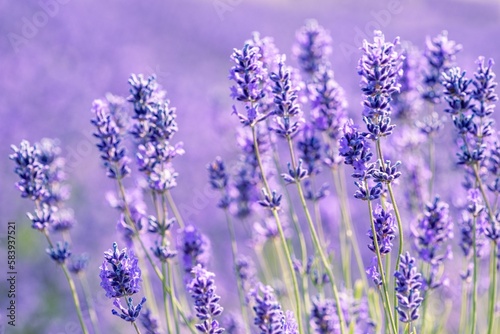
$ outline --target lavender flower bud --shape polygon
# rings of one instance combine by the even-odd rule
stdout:
[[[147,309],[140,315],[140,320],[142,325],[146,331],[146,334],[160,334],[159,325],[157,319],[154,318],[152,314],[151,310]]]
[[[321,67],[328,63],[328,58],[331,54],[332,50],[331,45],[331,38],[328,32],[323,27],[319,26],[317,21],[313,20],[307,20],[304,26],[296,32],[296,43],[293,48],[293,52],[299,63],[301,70],[312,76]]]
[[[68,266],[69,271],[75,274],[79,274],[87,268],[89,260],[89,258],[88,254],[84,253],[79,255],[71,257],[71,261]]]
[[[60,264],[64,264],[66,261],[71,255],[71,251],[69,250],[69,246],[68,242],[57,242],[56,247],[51,247],[47,249],[46,250],[47,254],[57,263]]]
[[[128,322],[135,322],[138,317],[143,306],[146,301],[146,297],[143,297],[140,303],[135,306],[133,304],[133,300],[130,296],[127,300],[127,308],[124,308],[120,303],[120,301],[117,297],[112,304],[119,309],[121,313],[113,309],[111,314],[118,316],[122,319]]]
[[[214,333],[212,334],[222,333],[224,330],[214,318],[222,313],[223,309],[219,303],[220,297],[215,292],[216,287],[214,279],[215,275],[212,273],[202,268],[199,264],[192,269],[193,279],[188,285],[188,289],[195,304],[196,316],[203,322],[200,324],[196,324],[195,327],[202,333]]]
[[[179,231],[179,236],[178,249],[182,256],[182,265],[185,275],[184,279],[186,283],[192,280],[192,269],[199,264],[202,268],[207,266],[210,255],[210,243],[208,238],[200,232],[197,229],[194,225],[188,225]]]
[[[259,284],[258,288],[251,290],[250,295],[253,299],[255,303],[253,309],[255,313],[254,324],[258,326],[261,334],[281,334],[283,330],[283,321],[284,315],[280,304],[276,300],[273,289],[269,286],[264,286]]]
[[[391,251],[392,247],[392,241],[395,237],[396,231],[395,221],[393,215],[389,211],[385,211],[379,203],[373,211],[373,216],[375,228],[379,250],[381,254],[387,254]],[[375,253],[375,245],[373,233],[371,229],[367,233],[372,242],[368,244],[368,248]]]
[[[141,271],[138,265],[138,259],[132,251],[128,251],[126,249],[119,251],[116,241],[113,245],[113,250],[104,253],[105,260],[100,268],[101,287],[104,289],[108,298],[118,298],[132,295],[138,292],[140,288],[141,276]],[[112,268],[108,269],[108,264]]]
[[[419,316],[418,311],[423,299],[420,295],[420,290],[422,285],[421,280],[421,274],[417,272],[417,268],[415,263],[415,259],[411,257],[407,251],[405,255],[401,254],[400,266],[399,270],[394,273],[394,275],[396,282],[396,296],[398,300],[398,304],[396,308],[399,315],[400,321],[407,323],[417,320]]]

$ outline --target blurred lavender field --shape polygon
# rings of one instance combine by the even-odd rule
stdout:
[[[3,37],[0,41],[0,105],[1,127],[0,163],[1,268],[5,268],[6,221],[17,221],[18,308],[16,330],[8,329],[7,333],[79,333],[78,322],[60,271],[44,254],[45,242],[31,227],[25,213],[31,209],[31,202],[21,199],[13,184],[17,181],[12,162],[7,159],[11,144],[18,145],[23,138],[33,142],[45,137],[58,138],[69,167],[68,178],[73,193],[68,205],[74,209],[78,224],[72,233],[74,253],[87,252],[92,256],[88,272],[102,322],[108,323],[106,333],[128,333],[131,329],[110,313],[111,304],[99,286],[98,274],[103,252],[109,249],[113,241],[122,242],[115,229],[117,214],[106,202],[105,194],[116,187],[103,171],[90,124],[92,101],[109,93],[128,96],[127,80],[131,73],[157,74],[158,82],[167,90],[171,105],[177,108],[179,130],[176,139],[184,142],[186,154],[175,161],[179,185],[172,191],[185,218],[195,224],[211,239],[213,251],[211,267],[218,277],[218,292],[222,297],[222,304],[228,309],[237,307],[228,255],[230,250],[223,212],[216,208],[217,197],[207,184],[206,164],[219,155],[230,163],[239,153],[235,140],[238,118],[230,113],[233,102],[229,96],[229,57],[234,47],[240,48],[255,30],[263,36],[272,36],[281,53],[287,53],[290,65],[297,65],[291,53],[296,31],[308,18],[314,18],[331,33],[333,40],[332,64],[336,80],[346,91],[349,104],[349,116],[358,121],[361,117],[359,77],[355,68],[361,53],[357,51],[363,38],[372,38],[371,30],[380,28],[389,41],[397,36],[423,49],[427,35],[434,36],[447,29],[451,38],[464,46],[457,58],[458,65],[471,74],[475,68],[474,60],[480,55],[500,61],[500,3],[496,0],[397,1],[397,10],[388,16],[391,1],[338,0],[334,1],[278,0],[172,0],[86,2],[77,0],[53,1],[20,1],[0,0],[0,30]],[[438,147],[442,179],[436,180],[437,192],[453,205],[460,178],[443,171],[454,168],[454,152],[448,139],[442,139],[446,146]],[[0,328],[5,328],[6,291],[2,282],[0,289]],[[51,15],[42,20],[39,14],[48,2],[57,3]],[[367,244],[366,225],[358,228],[361,245]],[[322,214],[336,218],[337,213],[325,204]],[[361,208],[358,215],[364,221],[366,207]],[[236,226],[237,234],[243,234],[243,226]],[[26,26],[38,22],[38,26],[31,30]],[[498,110],[493,116],[500,121]]]

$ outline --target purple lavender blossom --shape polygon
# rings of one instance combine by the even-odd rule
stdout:
[[[222,326],[225,328],[225,332],[228,334],[245,334],[245,331],[244,326],[238,314],[229,313],[224,316],[223,317],[221,321]]]
[[[142,325],[146,331],[145,333],[148,334],[159,334],[161,333],[157,319],[154,318],[152,313],[150,309],[146,309],[140,316],[140,320]]]
[[[472,188],[468,190],[467,199],[469,203],[467,209],[462,212],[460,232],[461,238],[459,245],[463,252],[465,257],[470,258],[473,252],[474,237],[473,233],[474,229],[473,223],[475,226],[476,234],[475,238],[477,255],[480,259],[487,249],[486,236],[486,232],[489,224],[487,214],[481,195],[478,189]]]
[[[188,225],[179,231],[178,251],[182,256],[182,267],[184,271],[184,278],[186,283],[192,280],[192,270],[195,266],[199,265],[203,268],[207,266],[210,255],[210,243],[208,238],[204,235],[193,225]]]
[[[104,253],[105,260],[100,268],[101,287],[104,289],[108,298],[118,298],[132,295],[138,292],[140,288],[141,276],[141,271],[138,265],[138,259],[132,251],[125,249],[119,251],[116,241],[113,245],[113,250]],[[108,269],[108,264],[112,268]]]
[[[246,115],[239,113],[234,105],[233,108],[233,113],[239,117],[241,123],[246,126],[255,124],[265,119],[268,115],[262,113],[261,106],[261,101],[265,96],[265,91],[262,84],[267,78],[267,71],[263,66],[259,47],[253,46],[247,43],[241,50],[234,49],[231,59],[235,64],[230,71],[229,79],[234,81],[235,85],[231,87],[231,97],[235,100],[240,101],[245,103]]]
[[[107,171],[107,176],[111,178],[120,180],[130,173],[129,162],[124,145],[122,144],[123,136],[120,128],[115,121],[111,113],[108,102],[103,100],[94,100],[92,107],[92,111],[94,114],[94,118],[90,121],[96,128],[94,135],[100,141],[96,145],[101,153],[100,156]]]
[[[28,218],[32,221],[32,228],[39,231],[43,231],[53,224],[54,220],[52,216],[52,209],[46,204],[42,204],[40,208],[35,208],[34,214],[30,213],[27,213]]]
[[[75,274],[78,274],[84,271],[88,266],[89,260],[89,256],[86,252],[82,254],[74,256],[71,257],[71,260],[68,266],[69,271]]]
[[[112,314],[118,316],[122,319],[128,322],[135,322],[139,316],[143,306],[146,301],[146,299],[144,296],[138,304],[134,306],[132,297],[127,297],[127,308],[124,308],[121,304],[119,299],[117,297],[112,304],[120,310],[119,312],[112,308]]]
[[[313,299],[312,304],[312,308],[310,318],[311,324],[313,328],[315,333],[321,334],[340,333],[340,324],[338,320],[338,317],[335,304],[333,300],[327,299],[325,300]]]
[[[283,325],[284,315],[281,306],[274,295],[274,291],[270,286],[266,286],[259,284],[257,288],[251,290],[250,295],[256,304],[252,307],[255,313],[254,323],[259,329],[261,334],[283,334]]]
[[[462,49],[462,46],[454,41],[448,39],[448,32],[443,30],[440,34],[433,38],[427,37],[426,44],[425,58],[427,59],[427,65],[428,69],[424,75],[423,83],[425,89],[422,95],[423,98],[431,103],[436,104],[440,102],[441,94],[439,85],[442,74],[448,71],[453,65],[455,59],[455,55]]]
[[[274,124],[270,129],[282,137],[294,137],[299,131],[304,121],[300,107],[297,100],[297,94],[298,90],[292,81],[291,74],[291,69],[287,68],[285,64],[286,56],[282,55],[278,64],[278,73],[271,73],[270,78],[274,83],[273,91],[275,108],[273,112],[275,126]]]
[[[340,86],[334,79],[334,74],[332,70],[326,68],[322,68],[315,74],[313,83],[310,89],[311,112],[312,122],[319,131],[326,133],[331,140],[335,142],[339,139],[341,132],[342,125],[347,121],[347,101],[344,90]]]
[[[407,323],[417,320],[419,316],[418,311],[423,299],[420,295],[420,290],[422,285],[421,278],[421,274],[417,272],[416,262],[414,258],[410,257],[410,255],[408,252],[400,257],[400,265],[399,270],[394,273],[394,275],[396,282],[396,295],[398,300],[398,304],[396,307],[400,321]]]
[[[318,174],[321,170],[321,155],[322,145],[320,139],[316,136],[315,129],[311,124],[307,124],[303,127],[302,136],[297,143],[297,147],[300,153],[299,157],[303,162],[306,168],[308,175]]]
[[[283,319],[283,334],[298,334],[299,332],[297,323],[294,315],[292,311],[287,310]]]
[[[47,254],[53,259],[56,263],[61,265],[65,263],[67,259],[71,256],[71,251],[69,250],[69,246],[68,242],[57,242],[56,246],[54,247],[51,246],[50,248],[46,249]]]
[[[390,212],[383,209],[379,203],[373,211],[373,216],[375,228],[379,250],[381,254],[388,254],[392,249],[392,241],[395,237],[396,232],[396,228],[395,221],[393,216]],[[370,229],[367,234],[372,241],[372,242],[368,244],[368,248],[373,252],[375,252],[375,245],[373,233],[371,229]]]
[[[229,178],[227,174],[225,165],[220,157],[216,157],[214,161],[207,165],[207,169],[209,174],[209,181],[211,188],[222,192],[221,198],[218,203],[218,207],[225,209],[227,209],[231,203],[231,199],[228,190],[228,183]]]
[[[367,138],[374,140],[390,135],[395,125],[391,124],[391,107],[392,95],[399,93],[401,85],[398,82],[398,78],[401,74],[401,57],[395,49],[399,42],[397,37],[393,43],[385,42],[385,38],[381,31],[374,31],[374,43],[370,43],[365,40],[362,48],[363,54],[359,62],[358,69],[358,73],[361,77],[361,81],[360,86],[365,98],[363,102],[363,120],[367,128]]]
[[[306,21],[305,25],[296,32],[296,43],[293,48],[293,52],[299,63],[301,70],[311,76],[321,67],[328,63],[328,57],[332,54],[331,42],[331,38],[328,32],[324,28],[319,25],[317,21],[312,19]]]
[[[215,292],[216,287],[214,279],[215,275],[212,273],[206,270],[198,263],[191,271],[194,277],[188,285],[188,289],[195,304],[196,316],[203,322],[195,325],[199,332],[204,333],[209,333],[213,334],[222,333],[224,330],[214,318],[218,316],[223,312],[223,308],[219,304],[220,297]]]
[[[21,196],[24,198],[28,198],[34,201],[41,201],[46,197],[48,192],[47,187],[47,166],[38,161],[35,147],[30,145],[28,141],[24,140],[20,143],[19,148],[13,145],[11,147],[14,152],[8,157],[15,162],[16,166],[14,170],[21,180],[16,183],[16,187],[21,191]]]

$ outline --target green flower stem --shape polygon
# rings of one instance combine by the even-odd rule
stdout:
[[[477,237],[476,232],[477,234],[476,226],[477,218],[478,217],[474,216],[473,221],[473,263],[474,266],[473,271],[473,277],[472,300],[472,307],[471,314],[472,312],[471,327],[471,334],[476,333],[477,313],[477,294],[478,274],[478,270],[477,247]]]
[[[289,246],[286,240],[280,219],[276,207],[271,210],[277,225],[277,226],[286,257],[289,269],[289,272],[292,278],[294,291],[295,301],[295,308],[298,328],[299,334],[303,334],[302,316],[300,294],[297,279],[295,274]],[[267,192],[271,195],[271,190],[266,178],[259,151],[258,146],[256,133],[255,124],[252,124],[251,127],[252,131],[255,155],[258,163],[264,185]]]
[[[181,228],[184,228],[185,224],[184,225],[184,221],[179,211],[171,194],[169,189],[168,188],[165,192],[165,194],[166,198],[174,216],[175,217],[177,222]]]
[[[88,331],[84,322],[79,299],[77,294],[75,285],[73,280],[69,273],[65,263],[61,264],[62,269],[70,287],[71,292],[74,303],[77,311],[77,315],[83,332],[84,334],[88,334]]]
[[[373,238],[379,271],[381,277],[383,289],[383,297],[385,300],[385,308],[386,318],[388,314],[388,316],[391,327],[394,334],[397,334],[398,332],[397,326],[393,316],[393,312],[388,292],[388,288],[385,275],[378,242],[377,237],[374,221],[373,214],[373,210],[371,200],[367,199],[371,228],[374,238]],[[368,183],[365,180],[365,189],[368,194],[369,192]]]
[[[495,304],[497,291],[497,264],[498,260],[497,255],[497,245],[492,241],[491,249],[490,262],[490,283],[489,292],[488,315],[488,334],[493,334],[495,319]],[[496,220],[489,201],[485,191],[484,186],[479,174],[479,167],[477,162],[472,165],[476,180],[484,201],[487,207],[488,214],[491,222],[493,225]]]
[[[124,188],[121,180],[118,180],[118,185],[120,194],[124,203],[126,221],[127,219],[129,224],[134,230],[134,232],[144,252],[154,271],[160,280],[163,281],[164,278],[160,270],[157,266],[153,261],[143,242],[135,225],[132,221],[130,211],[126,200]],[[192,326],[187,319],[182,310],[182,307],[170,288],[168,288],[167,291],[172,297],[174,304],[187,326],[190,331],[194,334],[196,333]],[[144,276],[144,269],[146,268],[141,268]],[[153,296],[151,300],[155,301]]]
[[[164,279],[162,281],[162,285],[163,299],[165,316],[168,333],[172,333],[172,329],[170,321],[170,314],[169,301],[167,291],[167,280],[166,263],[162,261],[161,265],[162,275]]]
[[[88,331],[84,322],[83,319],[82,311],[79,299],[74,282],[68,271],[65,263],[60,264],[60,265],[68,282],[71,292],[73,300],[77,313],[78,318],[83,332],[84,334],[88,334]],[[43,233],[50,247],[54,249],[53,243],[50,238],[48,231],[44,228]],[[39,203],[34,204],[39,208]]]
[[[460,320],[460,324],[459,328],[464,331],[461,333],[469,333],[466,329],[470,323],[470,321],[467,321],[469,314],[467,305],[468,306],[469,305],[468,300],[468,294],[469,296],[467,284],[464,280],[462,283],[462,292],[461,305]]]
[[[82,271],[76,276],[78,277],[83,290],[85,299],[86,301],[89,314],[94,334],[100,334],[100,332],[98,324],[98,319],[97,314],[95,310],[95,307],[90,289],[87,278],[85,272],[86,271]]]
[[[337,314],[339,319],[340,327],[341,334],[346,334],[346,325],[341,307],[338,307],[341,305],[338,290],[335,281],[334,275],[330,264],[321,246],[311,215],[310,215],[302,188],[301,184],[297,179],[296,183],[299,196],[302,206],[304,210],[309,227],[310,232],[312,237],[313,243],[319,255],[330,281],[332,288],[335,301],[338,306],[337,308]],[[290,152],[290,156],[292,161],[292,168],[295,170],[297,166],[293,149],[293,145],[290,137],[287,136],[288,147]]]
[[[398,226],[399,234],[399,244],[397,257],[395,271],[399,271],[400,262],[400,258],[403,251],[403,247],[404,241],[402,220],[400,215],[398,206],[394,194],[391,183],[387,183],[387,186],[390,196],[396,218]],[[382,150],[380,138],[376,140],[376,145],[378,157],[382,166],[385,166],[385,162]],[[395,293],[393,298],[394,302],[394,305],[397,305],[397,299]],[[397,311],[394,309],[394,315],[396,316]],[[396,321],[396,329],[398,329],[398,324]],[[394,280],[394,286],[396,283]]]
[[[132,323],[135,329],[137,334],[141,334],[141,333],[135,321],[133,322]]]
[[[235,272],[237,263],[236,259],[238,252],[233,223],[230,215],[227,208],[224,208],[224,212],[225,214],[231,241],[231,248],[233,260],[233,266]],[[240,276],[236,273],[237,283],[237,287],[243,321],[245,328],[248,333],[250,332],[248,317],[245,307],[246,304],[244,296],[244,288],[243,283]]]

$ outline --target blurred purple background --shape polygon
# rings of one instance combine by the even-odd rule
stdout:
[[[341,0],[330,1],[302,0],[190,0],[106,1],[58,0],[24,1],[0,0],[0,43],[0,109],[1,125],[0,166],[1,268],[5,267],[5,237],[7,221],[17,221],[18,302],[17,317],[18,333],[78,333],[77,323],[67,291],[58,268],[43,254],[44,240],[30,229],[25,213],[33,208],[31,202],[21,199],[14,185],[17,180],[13,172],[13,163],[7,159],[11,144],[18,144],[23,138],[33,142],[45,137],[58,138],[70,168],[68,178],[73,190],[69,205],[74,208],[79,223],[72,233],[75,252],[88,251],[92,257],[89,275],[96,274],[102,255],[118,237],[115,232],[116,212],[105,202],[105,193],[115,185],[105,177],[92,136],[90,107],[93,99],[102,97],[108,92],[124,96],[128,94],[127,79],[131,73],[157,74],[158,80],[167,91],[172,105],[177,108],[179,130],[176,139],[185,143],[186,154],[174,162],[180,174],[174,196],[190,217],[211,239],[218,254],[229,252],[229,245],[219,242],[227,234],[223,214],[215,209],[216,198],[206,194],[206,164],[218,154],[230,162],[238,152],[234,139],[238,121],[231,113],[228,73],[230,67],[229,56],[235,47],[241,48],[254,30],[273,38],[282,53],[288,53],[291,65],[296,63],[290,53],[296,30],[309,18],[316,18],[331,34],[334,46],[332,59],[337,81],[345,88],[349,100],[351,117],[358,118],[360,95],[356,68],[361,38],[368,37],[374,28],[381,28],[389,40],[399,36],[423,49],[426,35],[434,36],[446,28],[450,37],[463,45],[464,49],[457,57],[458,64],[470,72],[475,68],[474,61],[480,54],[500,60],[500,3],[496,0],[399,1]],[[104,300],[95,275],[92,285],[95,289],[100,313],[110,313],[111,301]],[[227,262],[213,258],[213,268],[218,274],[227,270]],[[2,283],[0,302],[1,325],[5,320],[5,291]],[[120,332],[121,320],[107,318],[113,328],[108,333]]]

